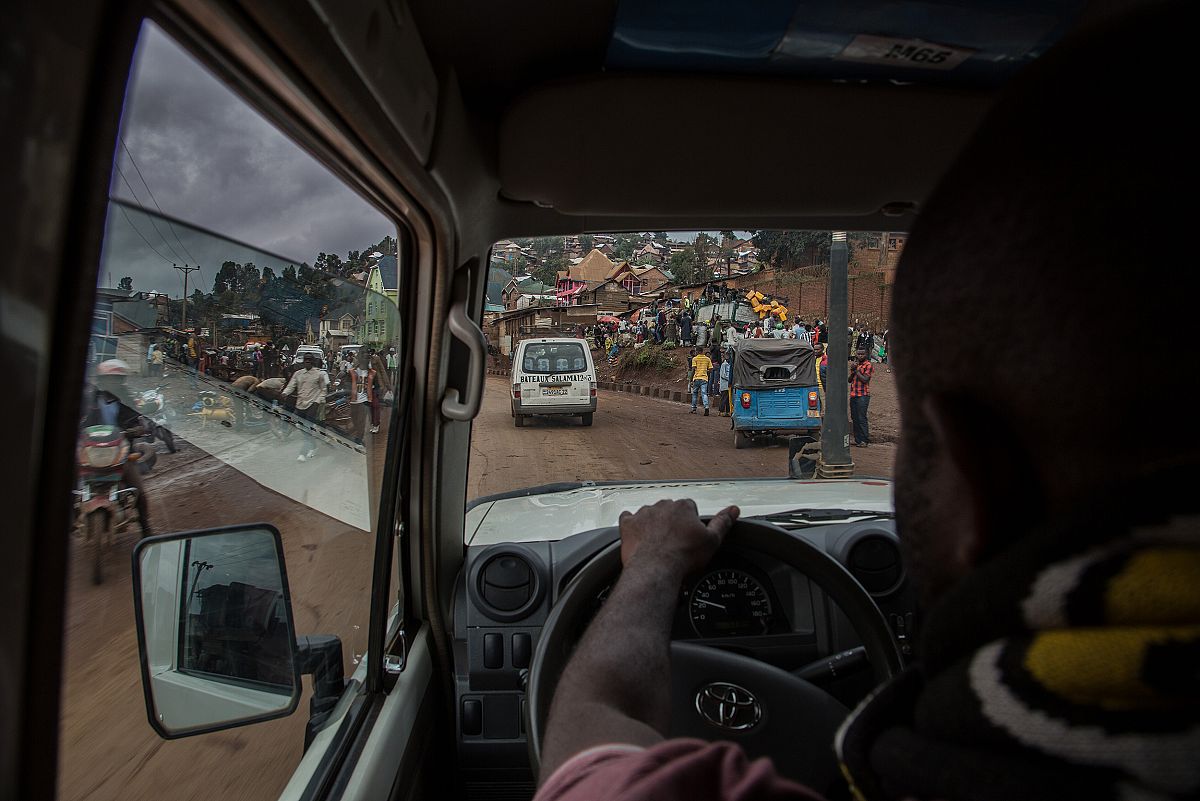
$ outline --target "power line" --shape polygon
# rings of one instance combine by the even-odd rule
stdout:
[[[117,206],[125,217],[130,226],[146,245],[168,265],[175,266],[175,263],[166,257],[153,246],[134,224],[123,206],[119,205]]]
[[[153,215],[148,213],[149,218],[153,228],[173,255],[175,256],[178,262],[183,262],[187,261],[177,252],[158,228]],[[139,205],[144,207],[144,205],[134,189],[121,169],[118,161],[115,165],[119,174],[132,194],[135,200]]]
[[[159,204],[136,162],[122,136],[120,139],[122,146],[128,156],[130,161],[150,196],[151,199],[158,211],[163,214],[165,219],[165,213]],[[166,219],[167,226],[171,231],[179,245],[184,251],[192,262],[199,262],[188,250],[178,235],[169,219]]]

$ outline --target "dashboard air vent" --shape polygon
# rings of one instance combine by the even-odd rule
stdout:
[[[863,537],[851,547],[847,556],[847,568],[871,595],[876,596],[889,594],[897,588],[903,576],[903,569],[900,552],[897,544],[889,538],[883,536],[876,535]]]
[[[479,592],[486,604],[496,610],[503,612],[513,612],[522,608],[529,602],[533,595],[535,587],[535,579],[532,567],[524,558],[515,554],[503,554],[491,558],[484,566],[479,574]]]

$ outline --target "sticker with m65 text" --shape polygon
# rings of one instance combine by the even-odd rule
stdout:
[[[973,50],[937,44],[918,39],[904,39],[867,35],[857,35],[835,58],[839,60],[900,66],[925,69],[948,70],[956,68],[973,54]]]

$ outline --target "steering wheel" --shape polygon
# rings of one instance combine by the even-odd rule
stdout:
[[[832,746],[835,733],[849,711],[826,691],[779,668],[742,655],[694,643],[671,642],[671,736],[738,742],[752,758],[769,756],[781,774],[821,791],[832,788],[839,774]],[[871,597],[843,566],[819,548],[777,526],[764,522],[744,519],[736,521],[725,542],[769,555],[805,574],[847,615],[863,644],[877,683],[884,683],[902,669],[901,660],[887,624]],[[532,768],[538,773],[546,723],[557,682],[602,590],[615,582],[621,570],[619,540],[606,547],[582,568],[555,604],[543,628],[531,665],[528,686],[528,739]]]

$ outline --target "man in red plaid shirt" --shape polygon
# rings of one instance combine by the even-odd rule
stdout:
[[[854,438],[854,446],[866,448],[869,443],[868,409],[870,398],[870,383],[873,373],[873,368],[865,348],[858,348],[856,352],[857,360],[849,376],[850,390],[850,408]]]

